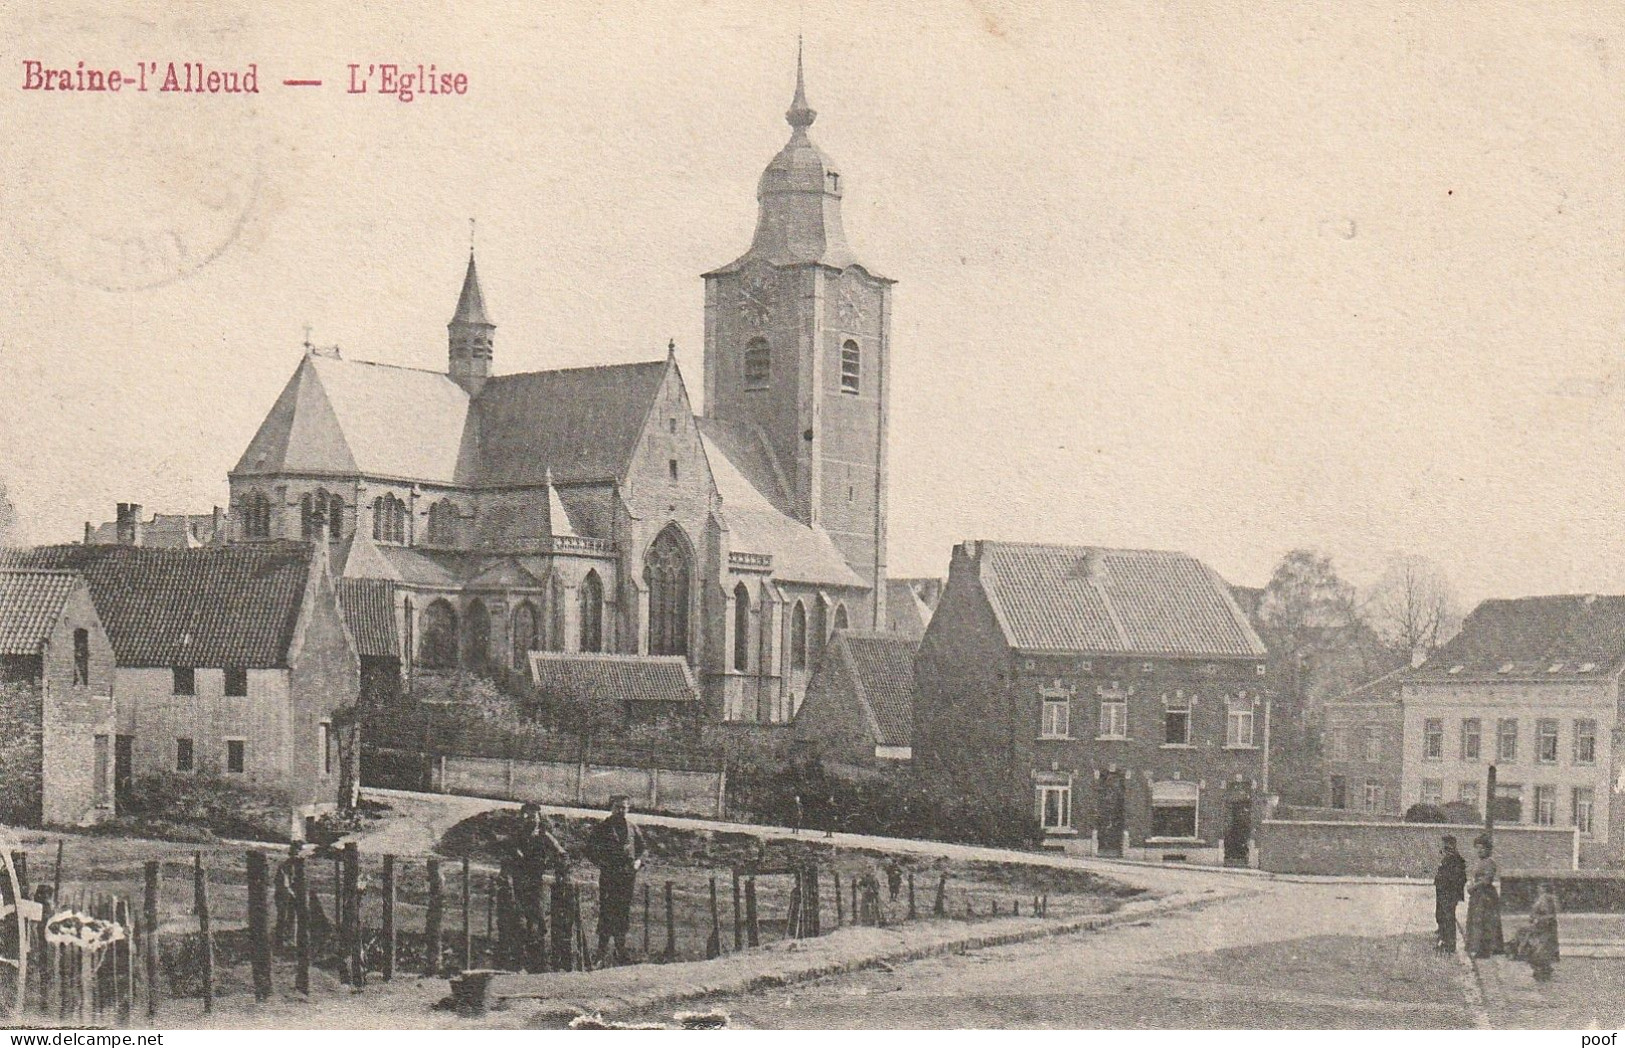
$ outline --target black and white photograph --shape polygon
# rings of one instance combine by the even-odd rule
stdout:
[[[1556,1031],[1607,1048],[1625,1014],[1625,7],[1601,3],[710,0],[39,2],[0,6],[0,1026],[19,1032],[120,1031],[125,1045],[191,1044],[191,1032],[299,1031],[327,1043],[523,1030],[1106,1031],[1107,1044],[1168,1044],[1177,1031],[1391,1031],[1417,1045],[1501,1030]]]

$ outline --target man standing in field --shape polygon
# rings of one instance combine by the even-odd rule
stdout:
[[[600,868],[600,891],[597,933],[599,957],[607,961],[609,941],[615,941],[615,963],[626,962],[626,940],[629,930],[636,875],[641,863],[645,845],[641,833],[628,821],[629,799],[625,795],[612,798],[610,815],[594,827],[587,841],[587,857]]]

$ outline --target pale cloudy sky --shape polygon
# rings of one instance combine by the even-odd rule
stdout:
[[[805,34],[814,139],[844,167],[847,231],[862,260],[895,279],[891,556],[896,574],[941,574],[953,541],[987,537],[1175,548],[1201,555],[1233,581],[1260,584],[1287,547],[1315,545],[1363,579],[1395,548],[1435,558],[1468,596],[1625,589],[1625,346],[1621,346],[1625,7],[1593,4],[1406,4],[760,3],[718,3],[461,5],[460,14],[396,6],[201,4],[119,15],[57,3],[0,14],[0,123],[13,131],[0,159],[0,470],[33,540],[70,540],[124,499],[163,511],[202,510],[226,498],[225,476],[298,361],[304,325],[354,358],[441,367],[472,217],[477,215],[480,265],[502,371],[655,358],[673,336],[693,393],[701,389],[702,272],[739,254],[754,228],[756,177],[785,139],[797,31]],[[226,69],[258,62],[262,93],[252,98],[25,93],[23,59],[61,66],[197,60]],[[343,93],[346,63],[428,62],[469,75],[469,94],[407,103]],[[284,88],[282,78],[323,77],[324,88]]]

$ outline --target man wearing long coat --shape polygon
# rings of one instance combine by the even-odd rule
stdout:
[[[612,799],[611,814],[593,828],[587,842],[587,857],[600,868],[600,891],[597,933],[599,956],[607,961],[609,955],[606,951],[611,940],[615,942],[615,958],[618,964],[626,961],[626,939],[629,930],[637,869],[641,866],[645,846],[641,833],[628,821],[629,799],[623,795]]]
[[[1446,834],[1441,841],[1440,862],[1435,875],[1437,937],[1436,948],[1441,952],[1454,953],[1456,948],[1456,906],[1463,900],[1467,879],[1466,861],[1458,850],[1456,838]]]

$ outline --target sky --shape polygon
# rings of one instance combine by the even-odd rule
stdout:
[[[226,476],[300,359],[305,333],[353,358],[441,368],[473,219],[499,372],[658,358],[673,338],[693,397],[702,389],[703,271],[735,258],[751,240],[756,178],[786,138],[797,34],[804,36],[813,139],[842,166],[847,236],[866,266],[894,280],[890,557],[894,575],[943,575],[955,541],[994,538],[1188,550],[1237,583],[1261,585],[1288,548],[1324,549],[1354,581],[1370,580],[1395,550],[1430,557],[1467,599],[1553,592],[1625,592],[1622,122],[1625,7],[1577,4],[1363,4],[704,2],[480,5],[473,13],[407,5],[179,4],[162,9],[9,5],[0,18],[0,122],[12,129],[0,174],[0,472],[29,540],[66,542],[128,500],[161,512],[202,511],[226,499]],[[23,91],[27,60],[65,68],[193,61],[232,71],[258,64],[257,96]],[[345,92],[350,64],[423,63],[468,75],[468,93],[412,100]]]

